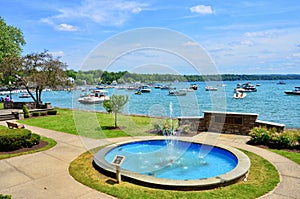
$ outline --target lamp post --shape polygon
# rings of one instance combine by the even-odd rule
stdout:
[[[10,96],[10,101],[12,101],[11,87],[11,81],[8,82],[9,86]]]

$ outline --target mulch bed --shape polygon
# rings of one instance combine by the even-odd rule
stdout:
[[[40,141],[39,144],[35,145],[30,148],[22,148],[17,150],[11,151],[0,151],[0,154],[15,154],[28,151],[39,149],[48,145],[48,143],[44,141]]]

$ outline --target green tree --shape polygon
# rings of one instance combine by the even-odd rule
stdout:
[[[103,103],[103,107],[105,108],[107,112],[112,113],[114,113],[115,127],[117,127],[117,114],[120,113],[124,106],[128,101],[128,96],[120,95],[112,95],[109,100],[105,100]]]
[[[22,63],[17,70],[16,79],[20,85],[23,85],[38,107],[42,102],[42,97],[41,99],[43,89],[47,87],[52,88],[56,88],[59,86],[63,86],[67,81],[67,76],[65,70],[67,65],[59,60],[61,58],[55,58],[45,50],[44,52],[39,53],[35,53],[29,54],[23,57]],[[33,95],[32,90],[35,92],[35,96]]]
[[[0,63],[2,62],[3,58],[8,57],[13,57],[15,56],[20,57],[22,50],[22,46],[26,44],[22,31],[20,29],[6,24],[5,20],[1,17],[0,18]]]

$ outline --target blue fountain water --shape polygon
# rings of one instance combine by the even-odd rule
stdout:
[[[171,133],[166,133],[165,138],[158,140],[149,140],[133,142],[117,146],[106,153],[104,159],[110,164],[116,155],[126,156],[126,158],[121,167],[123,169],[141,174],[158,178],[177,180],[192,180],[208,178],[221,175],[230,171],[237,166],[238,161],[235,155],[224,149],[207,145],[179,140],[177,135],[173,133],[172,120],[172,103],[170,103],[170,129]]]
[[[116,155],[122,155],[127,157],[121,167],[124,169],[153,177],[177,180],[188,180],[209,178],[226,173],[236,167],[238,161],[236,157],[229,151],[217,147],[209,148],[209,153],[204,157],[199,157],[200,151],[206,150],[205,145],[181,141],[176,141],[174,147],[170,150],[165,140],[150,140],[146,141],[140,141],[122,145],[110,151],[106,154],[105,159],[107,162],[111,162]]]

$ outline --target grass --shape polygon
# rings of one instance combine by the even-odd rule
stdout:
[[[117,184],[115,179],[103,175],[93,168],[92,163],[93,154],[101,148],[97,148],[91,152],[87,152],[81,155],[70,164],[69,171],[72,176],[78,181],[85,185],[97,190],[119,198],[129,199],[134,198],[148,199],[165,198],[248,198],[256,198],[261,196],[274,189],[279,182],[279,174],[273,165],[269,162],[256,154],[246,151],[242,151],[247,154],[251,161],[251,167],[247,182],[241,182],[225,187],[202,191],[180,191],[156,189],[141,186],[124,181],[120,184]]]
[[[7,127],[0,125],[0,130],[1,130],[4,129],[2,130],[7,129]]]
[[[80,111],[64,109],[58,109],[58,114],[52,116],[31,118],[23,120],[19,120],[18,122],[25,124],[58,131],[76,135],[81,135],[87,137],[99,139],[100,138],[125,137],[123,136],[145,136],[150,135],[145,132],[153,128],[153,124],[158,122],[161,123],[166,121],[164,119],[160,119],[138,116],[130,116],[118,114],[118,126],[121,128],[114,129],[110,128],[114,126],[114,118],[113,114],[101,113],[97,112]]]
[[[55,146],[58,143],[54,140],[46,137],[41,136],[41,141],[44,141],[48,143],[49,144],[41,148],[34,150],[12,154],[0,154],[0,160],[3,159],[9,158],[22,155],[35,153],[38,152],[47,150]],[[4,127],[2,126],[0,126],[0,129]]]
[[[300,165],[300,154],[296,152],[292,152],[283,150],[273,149],[267,149],[269,150],[280,155],[285,157],[295,162]]]

